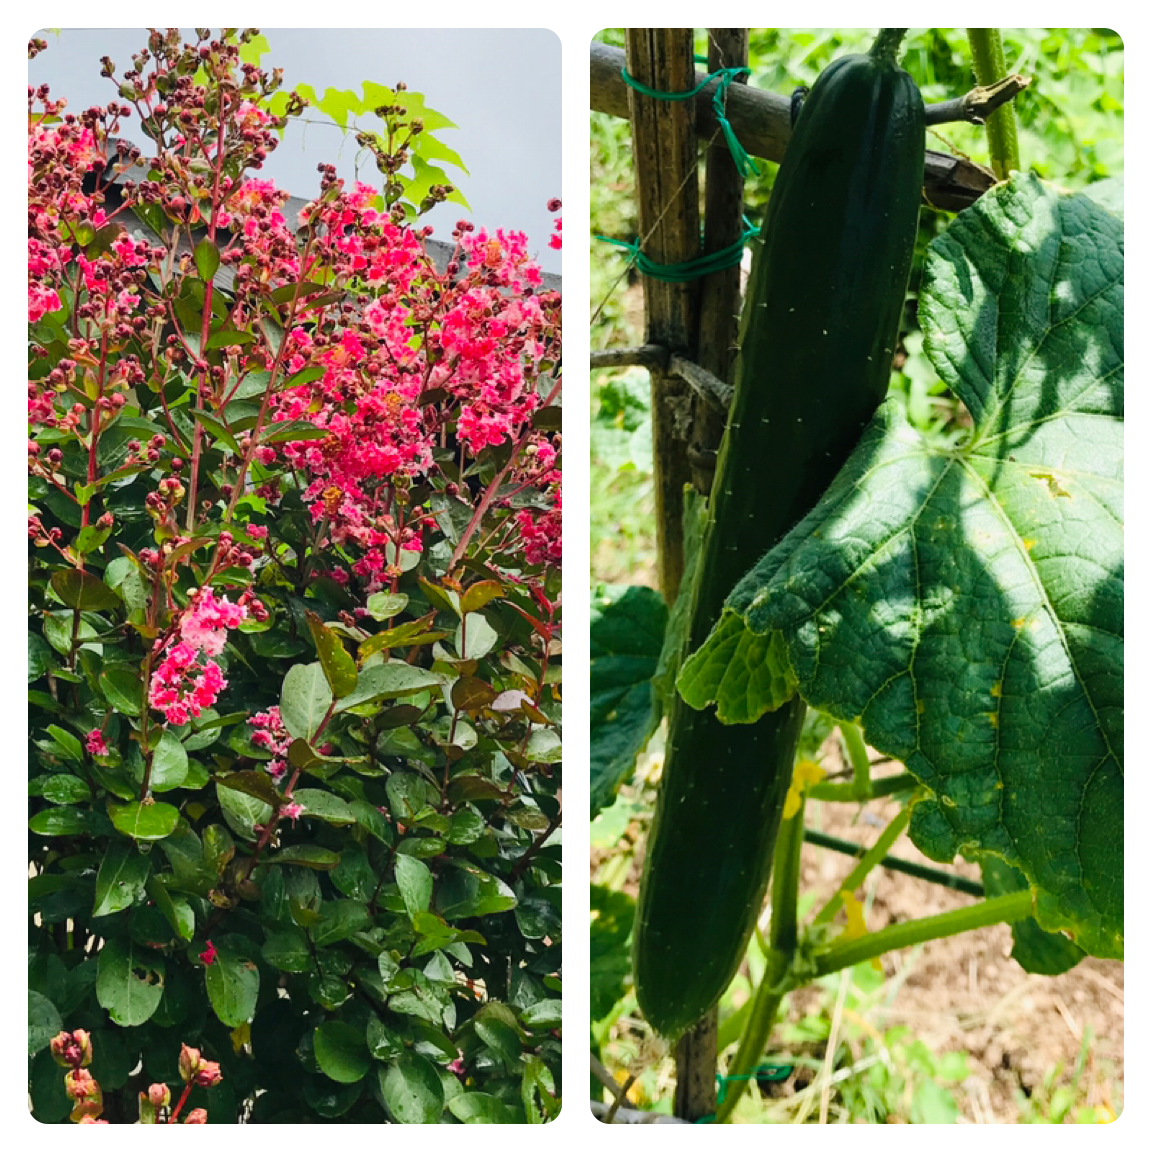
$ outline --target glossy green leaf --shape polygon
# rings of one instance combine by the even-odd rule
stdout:
[[[317,947],[324,947],[348,939],[371,926],[372,919],[366,903],[350,899],[330,900],[326,899],[322,905],[319,919],[309,927],[309,935]]]
[[[405,593],[377,592],[369,595],[366,606],[373,619],[382,622],[390,619],[401,612],[407,606],[409,599]]]
[[[311,970],[313,966],[312,953],[305,933],[297,926],[283,926],[267,934],[262,950],[265,960],[281,970],[291,972],[306,972]]]
[[[114,938],[106,941],[98,954],[97,964],[96,993],[100,1004],[118,1026],[131,1027],[145,1023],[156,1011],[164,990],[165,968],[163,957],[155,950],[122,938]]]
[[[349,696],[356,688],[358,675],[355,661],[345,649],[338,635],[324,624],[317,614],[309,611],[306,615],[307,623],[325,675],[334,697],[338,699]]]
[[[247,792],[238,790],[226,785],[223,779],[218,779],[215,783],[215,792],[226,823],[235,834],[247,840],[255,840],[258,834],[255,829],[257,825],[266,826],[272,815],[273,809],[271,805]]]
[[[136,717],[140,715],[142,703],[142,686],[138,673],[127,667],[121,665],[108,668],[100,674],[99,681],[100,689],[111,707],[125,716]]]
[[[165,803],[147,802],[134,802],[122,806],[109,803],[108,808],[112,823],[118,831],[137,840],[149,841],[162,840],[174,830],[179,819],[179,810]]]
[[[44,781],[39,793],[53,804],[64,805],[79,803],[91,798],[91,790],[88,784],[80,778],[66,773],[58,773],[45,778],[39,778]]]
[[[456,1118],[466,1124],[504,1124],[516,1122],[517,1116],[507,1105],[490,1093],[471,1091],[454,1097],[448,1103],[448,1109]]]
[[[182,786],[187,778],[189,767],[189,762],[186,750],[181,742],[169,729],[164,729],[153,753],[150,787],[156,792],[168,791]]]
[[[411,665],[401,660],[394,660],[389,662],[369,665],[361,670],[355,690],[338,702],[336,711],[340,712],[357,705],[412,695],[428,688],[436,687],[443,682],[443,677],[428,670]]]
[[[463,618],[455,633],[455,648],[461,658],[472,660],[479,659],[491,652],[499,640],[499,635],[480,612],[468,612]]]
[[[366,1040],[370,1055],[377,1060],[384,1061],[393,1060],[404,1051],[403,1041],[399,1033],[385,1025],[377,1016],[371,1016],[368,1021],[366,1031]]]
[[[309,740],[314,736],[333,701],[333,696],[321,665],[319,662],[306,665],[298,664],[290,668],[283,681],[280,704],[282,722],[289,733],[294,737]]]
[[[397,855],[395,862],[396,881],[409,916],[414,916],[418,913],[427,911],[430,906],[433,886],[432,873],[425,863],[408,855]]]
[[[516,904],[516,898],[511,888],[501,880],[469,865],[459,865],[445,870],[437,887],[435,909],[447,920],[486,915],[513,909]]]
[[[220,256],[218,248],[213,241],[205,238],[196,245],[193,254],[193,258],[198,274],[203,281],[210,281],[220,266]]]
[[[94,916],[103,916],[131,907],[143,898],[145,885],[149,874],[151,857],[142,853],[132,844],[119,840],[111,843],[104,855],[96,878]]]
[[[355,1083],[366,1075],[372,1064],[372,1058],[368,1050],[364,1032],[343,1021],[329,1020],[316,1028],[313,1034],[313,1049],[322,1072],[331,1079],[340,1083]]]
[[[218,787],[241,793],[258,800],[270,807],[276,807],[281,801],[280,794],[271,778],[265,772],[257,770],[246,770],[216,777],[216,783]]]
[[[941,449],[911,429],[896,398],[884,403],[842,472],[815,509],[736,587],[714,635],[680,672],[680,690],[690,704],[746,713],[753,669],[735,675],[743,629],[770,639],[765,654],[775,665],[763,683],[786,685],[757,703],[767,710],[793,689],[834,718],[862,724],[869,745],[903,762],[933,793],[914,809],[909,834],[932,859],[951,860],[959,850],[992,853],[1024,872],[1037,894],[1039,924],[1048,931],[1063,930],[1092,955],[1120,957],[1123,938],[1123,223],[1082,195],[1065,194],[1022,174],[983,197],[931,245],[920,302],[925,347],[942,379],[965,403],[974,421],[971,438],[959,449]]]
[[[255,1010],[260,984],[259,970],[246,953],[248,945],[242,938],[226,937],[216,943],[215,961],[204,969],[206,989],[214,1012],[219,1020],[229,1028],[234,1028],[250,1020]]]
[[[429,1124],[438,1122],[444,1107],[444,1090],[434,1065],[426,1058],[414,1052],[406,1052],[393,1063],[379,1072],[381,1093],[388,1111],[396,1122],[406,1124]]]
[[[330,824],[338,826],[356,823],[356,818],[347,802],[332,793],[317,789],[295,789],[293,800],[304,805],[304,815],[313,816]]]
[[[268,863],[279,864],[292,864],[315,870],[331,870],[340,860],[339,854],[316,845],[293,845],[283,849],[269,857]]]
[[[50,1041],[64,1028],[61,1016],[54,1003],[45,996],[29,988],[28,993],[28,1055],[32,1056],[49,1045]]]

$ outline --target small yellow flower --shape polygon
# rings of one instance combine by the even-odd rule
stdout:
[[[786,798],[783,813],[783,819],[789,819],[796,815],[800,808],[803,793],[812,785],[821,781],[824,777],[825,773],[818,765],[809,760],[801,760],[795,766],[789,791]]]

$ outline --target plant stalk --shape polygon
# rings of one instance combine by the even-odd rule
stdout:
[[[1007,103],[998,107],[988,115],[985,125],[993,170],[998,180],[1006,180],[1011,172],[1020,169],[1020,158],[1013,105]],[[991,85],[1006,75],[1002,38],[997,28],[969,28],[968,39],[972,54],[973,71],[978,85]]]

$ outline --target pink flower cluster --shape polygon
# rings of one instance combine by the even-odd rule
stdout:
[[[183,725],[213,704],[227,683],[218,664],[212,659],[199,660],[202,654],[206,657],[219,655],[223,650],[228,629],[237,627],[249,615],[246,604],[233,604],[225,597],[218,599],[210,588],[201,588],[194,594],[179,627],[180,639],[167,647],[165,657],[153,673],[149,691],[149,705],[162,712],[167,723]]]
[[[249,724],[257,730],[251,735],[252,743],[273,752],[273,758],[264,766],[271,777],[278,782],[284,777],[288,767],[286,757],[292,738],[283,725],[279,707],[273,705],[265,712],[258,713],[250,717]]]

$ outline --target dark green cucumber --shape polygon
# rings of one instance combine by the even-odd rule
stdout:
[[[718,465],[693,598],[686,652],[703,643],[736,582],[812,508],[847,458],[886,391],[914,247],[924,165],[924,106],[913,80],[895,64],[895,45],[888,37],[884,50],[838,59],[821,74],[804,104],[774,187],[744,308],[736,389]],[[664,1035],[676,1036],[712,1008],[736,971],[762,903],[804,713],[798,698],[753,724],[723,726],[712,711],[695,712],[677,698],[671,709],[666,759],[641,882],[634,945],[634,976],[639,1004],[648,1021]]]

